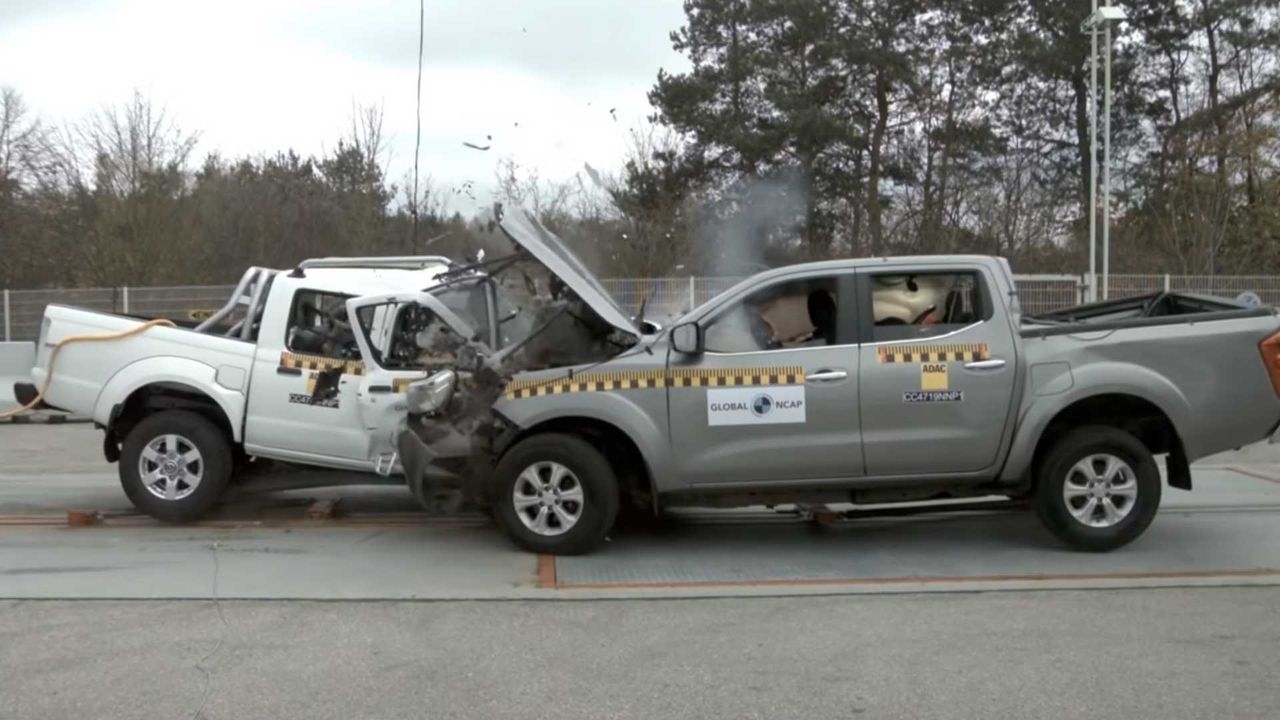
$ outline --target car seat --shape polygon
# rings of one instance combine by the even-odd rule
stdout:
[[[824,344],[835,344],[836,317],[836,304],[830,293],[824,289],[815,289],[808,294],[807,305],[810,321],[814,327],[812,339],[822,339]]]

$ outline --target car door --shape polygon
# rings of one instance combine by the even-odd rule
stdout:
[[[272,293],[291,292],[288,313],[264,319],[255,352],[246,417],[246,447],[252,453],[304,462],[313,461],[325,464],[352,465],[366,458],[364,436],[360,425],[356,399],[357,382],[363,369],[352,335],[343,327],[344,305],[349,296],[302,287],[290,288],[291,279],[281,278]]]
[[[728,299],[699,318],[706,344],[702,354],[670,353],[667,382],[670,433],[675,465],[682,481],[696,485],[766,484],[856,477],[863,474],[858,408],[858,352],[852,271],[807,273],[778,277]]]
[[[422,353],[431,354],[435,349],[418,345],[437,331],[449,333],[463,343],[465,339],[486,354],[489,346],[475,338],[474,329],[430,293],[400,293],[360,297],[347,301],[348,314],[355,322],[357,338],[365,369],[359,380],[355,393],[360,426],[364,435],[363,455],[378,473],[385,475],[399,470],[398,444],[397,439],[406,419],[408,410],[405,394],[411,384],[429,377],[436,368],[422,361]],[[449,358],[436,358],[431,361],[446,365],[453,361]]]
[[[979,473],[995,465],[1006,422],[1010,417],[1017,363],[1015,339],[1003,313],[996,308],[993,279],[981,264],[967,266],[952,264],[885,266],[861,270],[859,283],[864,332],[859,377],[863,447],[868,477],[910,475]]]

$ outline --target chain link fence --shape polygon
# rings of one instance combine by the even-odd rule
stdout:
[[[191,321],[224,305],[234,290],[234,285],[220,286],[134,287],[77,289],[20,290],[3,290],[3,339],[7,341],[30,341],[37,338],[45,307],[50,304],[70,305],[92,310],[153,318],[166,318],[178,321]]]
[[[223,305],[234,289],[234,285],[210,286],[139,287],[3,291],[3,340],[28,341],[36,339],[45,307],[53,303],[121,314],[189,321],[200,319]],[[733,277],[672,277],[664,278],[610,278],[602,282],[624,310],[635,315],[644,302],[646,318],[659,322],[668,321],[720,294],[743,278]],[[1108,281],[1107,297],[1120,298],[1167,290],[1234,298],[1245,292],[1257,293],[1264,304],[1280,306],[1280,276],[1212,276],[1112,274]],[[1032,315],[1068,307],[1086,302],[1088,284],[1086,275],[1015,275],[1022,311]]]
[[[1106,292],[1108,298],[1123,298],[1163,291],[1181,292],[1235,299],[1243,293],[1250,292],[1256,294],[1265,305],[1280,306],[1280,276],[1227,276],[1136,274],[1112,274],[1108,280]]]

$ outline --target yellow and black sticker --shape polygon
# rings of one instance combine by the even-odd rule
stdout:
[[[804,382],[804,369],[796,366],[785,367],[682,369],[585,373],[547,379],[511,381],[505,389],[507,399],[520,399],[573,392],[596,392],[673,387],[723,387],[800,384]]]
[[[317,371],[324,370],[339,370],[344,374],[361,376],[365,374],[365,367],[362,361],[354,360],[331,358],[319,355],[287,352],[282,352],[278,366],[286,368]]]
[[[668,384],[673,387],[720,387],[800,384],[804,382],[804,369],[798,366],[704,369],[672,369],[667,371]]]
[[[914,344],[887,346],[879,347],[878,357],[879,363],[935,363],[953,361],[975,361],[988,359],[988,346],[984,343],[973,343],[969,344]]]
[[[339,402],[337,396],[327,397],[322,401],[315,398],[319,372],[313,371],[307,374],[305,381],[305,393],[290,393],[290,402],[298,404],[319,405],[327,407],[338,407]],[[392,392],[397,394],[406,392],[408,388],[412,383],[422,379],[421,377],[397,377],[392,379]]]
[[[305,383],[307,395],[314,394],[317,382],[318,373],[324,371],[338,371],[344,375],[364,376],[366,372],[365,366],[361,360],[347,360],[309,354],[285,352],[280,355],[279,367],[309,371]],[[397,393],[404,393],[412,383],[424,379],[425,375],[410,377],[396,377],[391,380],[392,392]]]
[[[305,392],[288,394],[288,403],[333,409],[340,407],[340,400],[336,393],[324,393],[318,397],[316,392],[319,372],[309,372],[305,380]]]
[[[944,362],[933,363],[921,363],[921,390],[948,390],[948,364]]]
[[[397,377],[392,380],[393,393],[404,393],[412,383],[424,379],[424,377]]]

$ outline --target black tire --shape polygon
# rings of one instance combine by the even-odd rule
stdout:
[[[1056,537],[1074,549],[1093,552],[1105,552],[1124,546],[1142,534],[1153,520],[1159,507],[1162,488],[1159,470],[1151,453],[1137,438],[1124,430],[1107,426],[1085,426],[1069,431],[1055,442],[1037,469],[1036,486],[1033,504],[1040,521]],[[1063,492],[1069,477],[1078,488],[1085,475],[1073,469],[1077,464],[1093,455],[1111,455],[1127,464],[1132,473],[1137,495],[1129,500],[1117,492],[1114,497],[1106,487],[1098,486],[1098,492],[1106,491],[1105,499],[1082,495],[1069,503]],[[1074,516],[1072,510],[1084,514],[1086,503],[1092,500],[1096,509],[1086,516],[1105,523],[1106,503],[1119,510],[1126,506],[1120,504],[1121,498],[1132,505],[1122,518],[1106,527],[1093,527]],[[1106,467],[1100,459],[1094,467]]]
[[[507,451],[498,462],[490,479],[487,495],[493,517],[517,545],[531,552],[558,555],[575,555],[590,552],[602,543],[612,528],[618,512],[619,500],[619,485],[609,462],[595,447],[577,436],[553,433],[532,436],[519,442]],[[546,463],[556,463],[568,469],[582,490],[583,499],[576,522],[558,535],[540,535],[525,524],[518,516],[514,500],[521,474],[531,467]],[[530,512],[535,515],[539,509],[531,506]],[[549,517],[548,522],[559,522]]]
[[[159,520],[172,523],[190,522],[205,516],[219,501],[232,475],[234,460],[229,440],[221,429],[205,417],[190,411],[170,410],[150,415],[133,427],[123,442],[119,466],[120,480],[125,493],[138,509]],[[168,435],[179,436],[182,447],[189,445],[199,452],[199,462],[183,466],[184,472],[200,471],[200,481],[183,497],[169,499],[153,494],[141,476],[140,459],[150,443]],[[180,480],[175,485],[179,493],[190,488]],[[160,480],[156,487],[167,488],[169,480]]]

